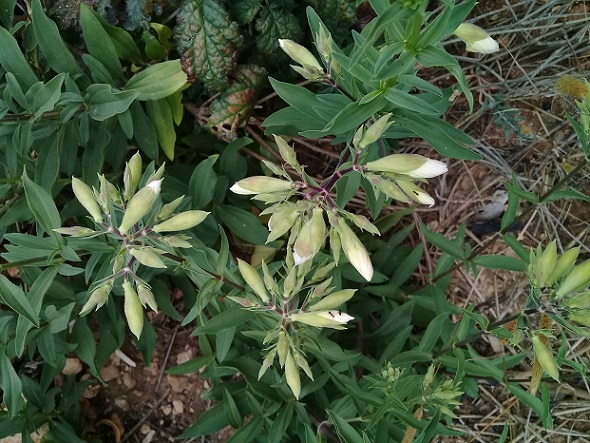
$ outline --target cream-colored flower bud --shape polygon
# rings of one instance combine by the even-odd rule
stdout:
[[[156,250],[151,247],[143,247],[139,248],[133,248],[129,249],[130,255],[134,257],[142,264],[149,267],[154,268],[159,268],[163,269],[167,267],[162,260],[158,254],[154,252]]]
[[[376,235],[380,235],[378,228],[373,224],[364,216],[346,212],[346,217],[352,221],[356,226],[362,230],[367,231],[371,233]]]
[[[289,353],[289,343],[284,330],[281,330],[279,333],[278,341],[276,349],[279,360],[280,367],[283,368],[285,364],[287,357]]]
[[[555,269],[557,261],[557,247],[555,239],[547,245],[545,249],[536,259],[534,263],[531,263],[532,269],[532,278],[531,283],[536,287],[540,288],[548,286],[551,286],[551,277]]]
[[[334,289],[334,287],[330,287],[330,285],[332,281],[332,277],[331,277],[326,280],[320,284],[316,286],[311,294],[311,298],[313,299],[326,296]]]
[[[114,258],[113,263],[112,273],[114,274],[118,272],[123,269],[123,268],[126,264],[126,254],[122,253],[120,253]]]
[[[133,196],[139,185],[142,173],[142,160],[139,151],[134,154],[126,165],[124,172],[123,178],[124,184],[124,195],[126,200],[128,200]]]
[[[176,209],[182,202],[184,198],[184,194],[183,196],[177,198],[171,202],[164,204],[161,209],[156,218],[157,221],[163,220],[168,218],[173,214]]]
[[[290,65],[293,70],[295,71],[307,80],[312,81],[317,81],[322,79],[325,73],[314,68],[310,69],[295,65]]]
[[[388,180],[385,180],[373,174],[365,174],[366,177],[371,183],[374,186],[382,192],[388,197],[401,202],[405,203],[409,203],[412,201],[401,189],[396,183]]]
[[[333,262],[324,265],[320,267],[316,268],[310,280],[311,282],[315,282],[320,281],[325,279],[334,268],[337,265]]]
[[[323,68],[312,53],[307,48],[288,39],[279,39],[278,41],[281,48],[290,58],[301,65],[305,68],[311,71],[318,71],[323,72]]]
[[[260,305],[244,297],[228,296],[226,297],[237,303],[243,307],[246,308],[260,307]]]
[[[497,41],[490,37],[488,33],[481,28],[475,25],[467,23],[463,23],[455,30],[454,34],[459,38],[466,43],[466,50],[472,52],[477,52],[487,54],[496,52],[500,49]]]
[[[273,363],[277,352],[276,348],[272,350],[265,356],[261,367],[258,374],[258,381],[262,377],[267,370]]]
[[[298,265],[303,263],[313,258],[320,250],[324,242],[326,233],[326,228],[323,216],[323,209],[319,208],[314,208],[310,219],[303,225],[301,230],[294,245],[294,256],[295,264]]]
[[[331,35],[327,29],[320,23],[318,35],[316,39],[318,52],[325,61],[328,62],[332,59],[332,50],[333,40]]]
[[[286,163],[294,167],[298,167],[300,166],[297,160],[295,151],[281,136],[273,135],[281,156]]]
[[[570,293],[574,293],[586,288],[590,285],[590,259],[574,267],[572,271],[567,275],[556,293],[556,297],[562,297]]]
[[[139,339],[141,335],[143,327],[144,318],[142,306],[138,295],[129,280],[124,280],[123,284],[124,294],[124,311],[129,328],[134,335]]]
[[[340,257],[341,245],[341,240],[339,232],[335,228],[331,228],[329,234],[330,244],[330,248],[334,260],[334,264],[337,266],[339,262]]]
[[[139,284],[138,289],[138,296],[142,306],[149,306],[154,312],[158,312],[158,307],[153,293],[148,286]]]
[[[190,248],[192,247],[191,243],[187,241],[190,237],[182,235],[178,235],[174,236],[169,236],[161,237],[160,240],[170,246],[176,248]]]
[[[396,183],[405,194],[413,200],[421,204],[424,204],[430,206],[434,206],[435,202],[433,198],[419,187],[412,182],[403,180],[397,180]]]
[[[285,364],[285,374],[287,383],[296,399],[299,399],[301,385],[298,367],[295,362],[291,353],[288,353]]]
[[[268,222],[268,226],[270,233],[267,239],[266,244],[281,237],[289,231],[299,216],[301,212],[296,205],[287,204],[287,206],[273,213]]]
[[[559,382],[559,370],[556,362],[554,357],[552,353],[548,348],[541,340],[541,338],[536,334],[532,336],[533,347],[535,356],[543,369],[555,380]]]
[[[165,163],[163,163],[147,180],[146,184],[148,184],[154,181],[158,181],[162,179],[165,168]]]
[[[314,311],[329,310],[334,309],[340,306],[353,297],[353,296],[357,289],[345,289],[331,294],[325,297],[309,307],[309,311]]]
[[[130,228],[138,222],[149,212],[159,195],[161,187],[161,180],[156,180],[151,182],[137,192],[128,203],[119,229],[122,234],[126,234]]]
[[[152,229],[152,231],[160,233],[161,232],[166,232],[186,230],[198,225],[205,219],[210,212],[198,210],[189,210],[176,215],[156,225]]]
[[[346,224],[345,220],[340,217],[338,229],[343,249],[346,256],[355,269],[369,282],[372,278],[373,274],[373,267],[367,250],[354,233]]]
[[[93,309],[97,310],[107,303],[112,287],[112,283],[110,281],[99,286],[93,290],[87,302],[85,303],[80,312],[80,316],[83,316],[87,314]]]
[[[375,161],[367,163],[365,166],[366,170],[376,172],[389,172],[408,176],[412,178],[432,178],[440,175],[448,171],[446,164],[437,160],[433,160],[417,154],[393,154]]]
[[[283,298],[287,300],[291,298],[291,297],[295,292],[298,280],[297,275],[297,267],[291,267],[283,283]]]
[[[233,185],[230,189],[233,192],[240,195],[249,195],[263,193],[281,192],[291,190],[293,187],[293,183],[288,181],[266,176],[252,176],[239,181]]]
[[[262,279],[256,270],[251,265],[246,262],[242,260],[238,259],[238,264],[239,270],[242,276],[248,285],[258,296],[264,303],[269,303],[269,297],[267,293],[266,288]]]
[[[92,216],[95,222],[99,223],[103,221],[103,214],[98,203],[95,198],[91,188],[79,179],[72,177],[71,183],[73,191],[77,199],[91,216]]]
[[[293,357],[298,366],[302,369],[303,369],[307,376],[312,380],[314,380],[313,374],[306,359],[298,352],[294,350],[292,350]]]
[[[266,289],[275,294],[278,292],[278,285],[277,283],[271,274],[269,269],[267,265],[264,260],[261,261],[261,265],[263,272],[263,276],[264,282]]]
[[[389,120],[393,114],[387,113],[374,123],[367,129],[358,145],[359,148],[362,149],[380,139],[385,131],[390,127],[393,122]]]
[[[579,309],[583,309],[585,310],[590,309],[590,292],[584,292],[578,293],[567,299],[566,305],[568,308]]]
[[[579,311],[574,313],[570,313],[569,316],[569,320],[571,321],[587,327],[590,327],[590,311],[586,310],[581,310]]]
[[[99,175],[100,191],[97,199],[99,203],[105,212],[109,212],[111,202],[116,204],[120,204],[122,203],[120,195],[118,190],[112,183],[108,181],[104,175]]]
[[[580,251],[580,247],[575,247],[568,250],[558,258],[557,263],[553,272],[548,282],[549,286],[550,285],[554,284],[571,271],[576,261]]]
[[[51,229],[55,232],[65,235],[69,235],[75,237],[82,237],[91,235],[95,233],[95,231],[89,228],[78,226],[72,226],[74,227],[57,228]]]
[[[355,318],[341,311],[326,310],[326,311],[303,312],[297,313],[293,313],[290,317],[292,321],[302,323],[316,327],[327,327],[337,329],[343,329],[343,326]]]

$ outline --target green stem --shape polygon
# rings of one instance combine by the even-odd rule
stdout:
[[[8,263],[0,264],[0,272],[13,268],[18,268],[23,266],[27,266],[32,264],[46,262],[48,257],[40,257],[36,258],[25,259]],[[52,263],[48,264],[51,265]]]
[[[199,268],[200,271],[204,271],[212,277],[221,282],[227,285],[239,290],[243,292],[246,288],[238,284],[226,279],[221,275],[207,270],[202,268]],[[167,252],[164,256],[172,260],[184,265],[190,269],[190,263],[183,258]]]

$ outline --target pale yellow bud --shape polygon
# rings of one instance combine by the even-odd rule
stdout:
[[[335,329],[343,329],[343,326],[347,324],[351,319],[352,321],[354,317],[340,311],[327,310],[325,311],[303,312],[297,313],[293,313],[290,317],[292,321],[302,323],[316,327],[327,327]]]
[[[570,249],[563,254],[558,258],[557,263],[553,272],[548,282],[551,285],[558,281],[570,271],[575,264],[576,261],[579,254],[580,249],[579,247],[575,247]]]
[[[283,297],[286,299],[292,298],[291,297],[294,292],[297,285],[297,267],[291,267],[283,283]]]
[[[499,51],[499,45],[494,39],[490,37],[488,33],[481,28],[473,24],[463,23],[455,30],[454,34],[466,43],[467,47],[466,46],[467,51],[473,52],[477,52],[485,54],[493,53]]]
[[[86,210],[93,218],[95,222],[99,223],[103,221],[103,214],[98,203],[95,198],[93,193],[90,187],[80,180],[74,177],[73,176],[71,182],[73,191],[75,195],[78,200]]]
[[[554,357],[552,353],[548,348],[541,340],[541,338],[536,334],[532,336],[533,347],[535,355],[542,368],[555,380],[559,382],[559,370],[556,362]]]
[[[138,285],[138,296],[142,306],[149,306],[154,312],[158,312],[158,307],[153,293],[148,286],[144,285]]]
[[[557,261],[557,250],[556,241],[554,240],[548,244],[543,252],[536,259],[534,263],[531,263],[532,271],[532,284],[538,288],[552,285],[550,283],[553,272],[554,273]]]
[[[281,156],[286,163],[294,167],[298,167],[299,165],[296,156],[295,151],[281,136],[273,135]]]
[[[289,343],[284,330],[281,330],[279,333],[278,343],[276,348],[280,366],[281,368],[284,367],[287,357],[289,353]]]
[[[75,237],[82,237],[91,235],[95,233],[95,231],[89,228],[78,226],[72,226],[74,227],[57,228],[51,229],[54,231],[61,234],[65,235],[69,235]]]
[[[246,262],[242,260],[238,259],[238,266],[241,274],[245,281],[264,303],[268,303],[269,299],[264,283],[262,279],[258,273],[251,265]]]
[[[177,248],[190,248],[192,247],[191,243],[187,241],[190,237],[182,235],[177,235],[175,236],[169,236],[161,237],[160,240],[165,243],[172,247]]]
[[[329,310],[334,309],[340,306],[346,302],[351,299],[356,291],[356,289],[345,289],[331,294],[325,297],[309,307],[309,311],[314,311]]]
[[[281,48],[290,58],[310,71],[316,71],[323,72],[323,68],[312,53],[307,48],[288,39],[278,39]]]
[[[142,247],[140,248],[133,248],[129,249],[129,253],[139,261],[139,263],[152,268],[162,268],[162,269],[167,267],[162,260],[158,254],[154,252],[155,249],[151,247]]]
[[[163,220],[168,218],[173,214],[176,209],[182,202],[185,196],[181,196],[171,202],[164,204],[161,209],[156,219],[159,221],[159,220]]]
[[[263,193],[281,192],[291,190],[293,187],[293,183],[288,181],[266,176],[252,176],[239,181],[233,185],[230,189],[233,192],[240,195],[247,195]]]
[[[320,250],[324,242],[326,233],[326,228],[323,216],[323,209],[319,208],[314,208],[312,216],[303,226],[294,245],[294,260],[296,265],[301,264],[313,258]]]
[[[273,213],[268,222],[268,226],[270,233],[267,239],[267,243],[275,240],[281,237],[289,231],[299,216],[300,212],[295,205],[289,205]]]
[[[388,197],[401,202],[405,203],[409,203],[412,201],[401,189],[396,183],[391,181],[382,179],[376,175],[370,174],[366,174],[366,178],[370,181],[372,185],[376,187]]]
[[[412,182],[403,180],[397,180],[396,183],[402,190],[407,196],[419,203],[424,204],[429,206],[433,206],[435,202],[433,198],[427,193],[417,186]]]
[[[556,294],[558,298],[566,295],[570,293],[574,293],[586,288],[590,285],[590,260],[574,267],[561,284]]]
[[[93,309],[97,310],[107,303],[112,287],[112,282],[108,282],[99,286],[93,290],[88,300],[82,308],[80,312],[80,316],[83,316],[87,314]]]
[[[176,215],[154,226],[152,230],[159,233],[162,232],[179,231],[189,229],[201,223],[207,216],[209,212],[198,210],[189,210]]]
[[[371,233],[376,235],[380,235],[378,228],[373,224],[364,216],[350,213],[346,213],[346,217],[352,221],[356,226],[362,230],[367,231]]]
[[[127,201],[133,196],[139,185],[142,173],[142,160],[139,151],[134,154],[126,165],[124,172],[123,178],[124,184],[124,194]]]
[[[385,131],[393,124],[393,121],[388,121],[391,117],[392,113],[387,113],[382,117],[374,123],[367,129],[358,145],[359,148],[362,149],[380,139]]]
[[[582,309],[586,310],[590,308],[590,292],[582,292],[574,295],[567,300],[567,308]]]
[[[291,353],[288,353],[286,358],[285,367],[285,374],[287,383],[296,399],[298,399],[300,394],[301,386],[299,372],[298,367],[295,362]]]
[[[130,228],[138,222],[149,212],[159,195],[161,187],[161,180],[157,180],[151,182],[137,192],[128,203],[119,229],[122,234],[126,234]]]
[[[124,311],[129,328],[134,335],[139,339],[142,332],[144,319],[142,306],[139,298],[135,290],[129,280],[125,280],[123,283],[124,295]]]
[[[303,369],[307,376],[312,380],[314,380],[313,374],[306,359],[298,352],[293,350],[292,352],[294,360],[301,369]]]
[[[258,381],[262,377],[267,370],[273,363],[277,352],[276,348],[272,350],[265,356],[261,367],[258,374]]]
[[[110,201],[117,204],[121,204],[121,198],[118,190],[112,183],[108,181],[104,175],[99,175],[100,189],[98,200],[105,212],[108,212],[110,209]]]
[[[375,161],[367,163],[365,167],[367,171],[380,172],[389,172],[408,176],[412,178],[432,178],[440,175],[448,171],[446,164],[436,160],[429,159],[420,155],[414,154],[393,154]]]
[[[346,222],[340,217],[339,222],[338,230],[340,234],[340,238],[344,252],[349,261],[362,276],[368,281],[372,280],[373,272],[373,267],[367,250],[354,233],[346,224]]]

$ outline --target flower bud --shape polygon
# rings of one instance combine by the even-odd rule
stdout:
[[[297,313],[293,313],[290,317],[292,321],[302,323],[316,327],[327,327],[337,329],[345,329],[342,327],[355,317],[353,317],[341,311],[335,311],[328,310],[324,311],[304,312]]]
[[[314,380],[313,374],[306,359],[298,352],[293,350],[292,352],[294,360],[301,369],[303,369],[307,376],[312,380]]]
[[[286,358],[285,367],[285,374],[287,383],[296,399],[298,399],[300,394],[301,386],[299,372],[298,368],[295,362],[291,353],[288,353]]]
[[[104,175],[99,175],[100,191],[97,199],[99,203],[105,212],[109,212],[111,202],[118,204],[122,203],[120,195],[118,190],[112,183],[108,181]]]
[[[94,234],[96,232],[89,228],[78,226],[72,226],[74,227],[57,228],[51,229],[60,234],[73,236],[74,237],[82,237]]]
[[[424,204],[429,206],[433,206],[435,202],[433,198],[427,193],[417,186],[412,182],[403,180],[397,180],[396,183],[405,194],[413,200],[421,204]]]
[[[281,156],[286,163],[294,167],[300,167],[296,157],[295,151],[281,136],[273,135]]]
[[[274,278],[273,278],[267,265],[264,260],[261,260],[261,265],[263,272],[264,283],[266,288],[267,289],[272,293],[277,293],[278,291],[278,285]]]
[[[325,223],[323,217],[323,209],[319,208],[314,208],[312,216],[303,226],[294,245],[294,259],[296,265],[301,264],[314,257],[320,250],[324,242],[326,230]]]
[[[129,280],[124,280],[123,284],[124,294],[124,311],[129,328],[134,335],[139,339],[143,328],[143,320],[144,322],[143,310],[138,296]]]
[[[309,310],[312,311],[329,310],[334,309],[340,306],[350,299],[351,299],[357,289],[346,289],[344,290],[338,291],[327,296],[320,300],[316,303],[309,307]]]
[[[584,311],[579,311],[574,313],[570,313],[569,316],[569,320],[570,320],[581,325],[588,327],[590,327],[590,311],[586,310],[582,310]]]
[[[78,200],[86,210],[93,218],[95,222],[99,223],[103,221],[103,215],[101,210],[90,187],[80,180],[72,176],[72,180],[71,182],[73,191],[75,195]]]
[[[238,259],[238,266],[241,274],[244,279],[248,285],[258,296],[264,303],[268,303],[269,299],[264,283],[262,279],[258,273],[251,265],[246,262],[242,260]]]
[[[287,357],[289,353],[289,344],[284,330],[281,330],[279,333],[278,343],[276,348],[279,360],[280,368],[284,367]]]
[[[539,255],[536,258],[531,264],[531,283],[536,287],[540,288],[552,285],[549,282],[556,266],[557,260],[557,250],[556,241],[554,240],[548,244],[543,252]]]
[[[110,281],[99,286],[93,290],[87,302],[85,303],[80,312],[80,316],[83,316],[89,313],[93,308],[97,310],[107,303],[112,287],[112,283]]]
[[[590,309],[590,292],[586,291],[586,292],[577,293],[567,300],[566,306],[569,308],[578,309],[586,309],[584,310]]]
[[[147,178],[146,184],[148,184],[154,181],[156,181],[161,180],[165,169],[165,163],[163,163],[153,174],[152,173],[148,179]]]
[[[579,254],[580,249],[579,247],[575,247],[568,250],[559,257],[556,264],[555,268],[551,275],[550,279],[548,280],[548,284],[551,285],[557,282],[564,276],[570,272],[576,261]]]
[[[445,163],[435,160],[429,159],[420,155],[414,154],[393,154],[375,161],[367,163],[365,166],[366,170],[375,172],[389,172],[408,176],[412,178],[432,178],[447,172],[448,169]]]
[[[466,23],[462,23],[455,31],[454,34],[467,44],[466,50],[472,52],[477,52],[485,54],[493,53],[499,51],[499,45],[494,39],[490,37],[488,33],[481,28],[475,25]]]
[[[574,267],[561,284],[556,294],[556,297],[560,298],[570,293],[577,292],[584,289],[590,285],[590,260],[588,260],[583,263]]]
[[[307,80],[313,81],[317,81],[323,78],[324,72],[316,69],[315,68],[311,69],[295,65],[290,65],[293,70],[295,71]]]
[[[300,214],[300,212],[295,205],[289,204],[273,213],[268,222],[268,226],[270,233],[267,239],[266,244],[281,237],[290,230]]]
[[[230,189],[233,192],[240,195],[247,195],[263,193],[281,192],[291,190],[293,187],[293,183],[288,181],[266,176],[252,176],[239,181],[233,185]]]
[[[309,71],[316,71],[323,72],[323,68],[312,53],[307,48],[288,39],[279,39],[278,41],[281,48],[290,58],[301,65]]]
[[[364,216],[350,213],[346,213],[346,217],[352,221],[356,226],[362,230],[367,231],[375,235],[380,235],[378,228],[373,224]]]
[[[316,286],[311,294],[311,299],[315,298],[327,296],[334,288],[335,287],[329,287],[332,281],[332,277],[331,277],[326,280],[320,284]]]
[[[287,300],[291,298],[292,294],[294,294],[295,289],[297,285],[297,267],[291,267],[283,283],[283,297]]]
[[[537,359],[542,368],[555,380],[559,382],[559,372],[557,364],[552,353],[548,348],[541,340],[539,336],[535,334],[532,338],[534,352]]]
[[[389,121],[392,114],[391,113],[387,113],[374,123],[367,129],[358,145],[359,148],[362,149],[374,142],[380,139],[385,131],[393,124],[393,121]]]
[[[128,200],[133,196],[139,185],[142,173],[142,160],[139,151],[134,154],[126,165],[124,172],[123,178],[124,184],[124,195],[126,200]]]
[[[170,246],[174,248],[190,248],[192,247],[191,243],[187,241],[190,237],[182,235],[178,235],[174,236],[169,236],[161,237],[160,240]]]
[[[134,257],[142,264],[149,267],[154,268],[159,268],[163,269],[167,267],[162,260],[158,254],[154,252],[155,249],[151,247],[143,247],[139,248],[133,248],[129,249],[129,253]]]
[[[119,254],[114,258],[113,263],[112,273],[114,274],[118,272],[123,269],[123,268],[126,264],[126,258],[125,254]]]
[[[207,216],[209,212],[198,210],[189,210],[176,215],[161,223],[155,225],[151,230],[159,233],[162,232],[179,231],[189,229],[201,223]]]
[[[149,212],[159,195],[161,187],[161,180],[157,180],[151,182],[137,192],[128,203],[119,229],[122,234],[126,234],[132,226],[138,222]]]
[[[276,348],[272,350],[265,356],[261,367],[258,374],[258,381],[263,376],[266,371],[273,363],[277,352]]]
[[[333,40],[331,34],[327,30],[324,25],[320,23],[319,28],[319,32],[316,38],[317,46],[318,51],[322,58],[327,62],[331,60],[332,56],[332,48]]]
[[[139,284],[138,289],[138,296],[141,303],[143,307],[148,306],[155,312],[159,311],[158,310],[157,301],[156,303],[155,297],[153,293],[148,286]]]
[[[179,197],[171,202],[164,204],[156,218],[158,220],[163,220],[168,218],[173,214],[176,209],[182,202],[184,198],[184,194],[183,196]]]
[[[368,253],[366,249],[351,229],[346,224],[344,220],[340,217],[338,229],[344,252],[349,261],[362,276],[368,281],[372,280],[373,272],[373,267]]]
[[[334,261],[334,264],[337,266],[339,262],[341,247],[341,240],[339,232],[335,229],[331,227],[329,234],[330,243],[330,247]]]
[[[404,193],[398,185],[394,182],[387,180],[381,178],[376,175],[370,174],[366,174],[366,178],[370,181],[372,185],[376,187],[379,191],[383,192],[386,196],[395,200],[405,203],[410,203],[412,200],[407,196]]]

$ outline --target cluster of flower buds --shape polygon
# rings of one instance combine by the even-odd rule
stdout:
[[[276,320],[276,325],[269,330],[262,344],[269,346],[269,350],[263,361],[259,374],[260,379],[278,356],[280,368],[284,368],[287,382],[295,397],[299,397],[301,386],[299,372],[301,368],[313,381],[313,375],[302,349],[302,330],[307,326],[318,328],[344,329],[346,324],[354,318],[337,309],[352,298],[356,290],[350,289],[335,291],[330,285],[333,278],[327,277],[335,263],[320,266],[307,278],[313,267],[309,261],[302,265],[286,267],[286,276],[277,282],[266,264],[262,262],[263,277],[254,267],[240,259],[237,266],[248,287],[245,297],[228,297],[245,308],[269,312]],[[302,287],[309,288],[303,294]]]
[[[291,65],[292,68],[306,79],[314,81],[321,79],[324,75],[324,69],[312,53],[307,48],[288,39],[279,39],[278,41],[281,48],[291,59],[300,65]]]
[[[115,280],[122,278],[125,301],[125,313],[131,332],[139,338],[143,325],[143,307],[148,306],[156,312],[157,304],[148,284],[136,275],[137,263],[152,268],[167,268],[163,258],[166,253],[174,253],[176,248],[188,248],[192,247],[188,236],[180,234],[170,235],[165,234],[187,230],[201,223],[209,213],[198,209],[175,213],[182,202],[183,196],[163,206],[160,202],[160,191],[164,166],[151,174],[142,174],[142,159],[137,152],[126,165],[123,178],[124,188],[121,192],[102,175],[98,176],[100,185],[98,189],[92,188],[79,179],[72,177],[72,189],[77,199],[90,215],[95,225],[95,229],[79,226],[54,229],[59,233],[79,237],[89,237],[104,235],[115,242],[116,248],[113,258],[112,274],[96,282],[88,300],[79,314],[84,315],[103,306],[107,302]]]
[[[462,23],[453,33],[464,42],[466,43],[466,51],[475,52],[486,54],[497,52],[499,50],[499,46],[496,40],[489,36],[487,32],[481,28],[475,25],[467,23]]]

